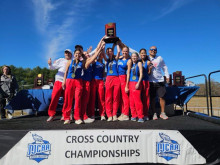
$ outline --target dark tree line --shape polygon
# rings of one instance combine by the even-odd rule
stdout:
[[[43,74],[45,84],[46,84],[48,79],[54,79],[57,72],[57,70],[50,70],[47,68],[41,68],[38,66],[32,69],[28,68],[16,67],[12,65],[10,65],[11,71],[12,69],[12,74],[15,75],[19,85],[20,89],[29,89],[34,87],[34,80],[37,76],[39,74]],[[212,79],[211,82],[211,88],[212,96],[220,96],[220,83]],[[201,95],[205,96],[206,88],[205,89],[205,84],[197,84],[195,85],[200,86],[200,88],[196,94],[197,95]],[[1,68],[3,67],[1,66],[0,66]]]
[[[10,65],[11,70],[13,75],[16,77],[19,87],[19,89],[29,89],[34,87],[34,80],[37,76],[39,74],[43,74],[44,78],[44,81],[46,85],[48,79],[54,79],[57,72],[57,70],[48,70],[50,69],[46,68],[47,67],[41,68],[38,66],[32,69],[28,68],[16,67],[14,65]],[[2,66],[1,67],[2,69]]]

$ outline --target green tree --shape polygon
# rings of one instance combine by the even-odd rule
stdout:
[[[21,90],[22,89],[29,89],[34,87],[34,81],[38,74],[43,74],[44,78],[44,84],[47,84],[48,80],[49,79],[53,79],[54,81],[55,75],[57,72],[57,70],[50,70],[44,67],[45,68],[41,68],[38,66],[32,69],[28,68],[16,67],[14,65],[10,65],[11,70],[13,75],[16,77],[18,84]],[[1,68],[3,67],[1,66],[0,66]]]

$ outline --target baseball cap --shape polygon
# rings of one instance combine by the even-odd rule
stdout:
[[[68,52],[72,54],[72,51],[69,49],[67,49],[63,52]]]

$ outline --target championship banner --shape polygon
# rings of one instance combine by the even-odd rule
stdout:
[[[171,130],[64,130],[54,130],[52,131],[30,131],[0,160],[0,164],[4,165],[8,164],[25,165],[35,164],[40,165],[46,165],[51,164],[55,165],[76,164],[109,164],[132,163],[153,163],[176,164],[205,164],[206,160],[202,157],[179,131]]]

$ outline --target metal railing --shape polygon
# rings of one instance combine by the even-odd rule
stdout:
[[[218,70],[216,71],[210,72],[208,76],[209,90],[210,103],[211,115],[211,116],[215,116],[213,114],[212,101],[212,97],[213,97],[215,96],[212,96],[211,85],[211,75],[215,73],[219,73],[220,71],[220,70]]]
[[[205,79],[205,87],[206,91],[205,95],[206,99],[207,109],[208,117],[209,115],[209,104],[208,99],[209,101],[208,96],[208,89],[207,80],[207,76],[205,74],[202,74],[198,75],[190,77],[185,78],[185,80],[188,79],[190,79],[198,77],[202,77],[202,75]],[[186,111],[187,109],[187,103],[186,105]]]

